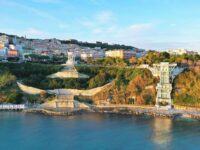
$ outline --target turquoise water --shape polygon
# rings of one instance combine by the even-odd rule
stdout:
[[[200,150],[200,121],[175,121],[165,118],[152,118],[146,117],[126,116],[102,114],[84,114],[68,117],[53,117],[35,114],[28,114],[13,112],[0,112],[0,150],[180,150]]]

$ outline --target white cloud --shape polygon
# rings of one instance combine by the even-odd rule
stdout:
[[[85,21],[81,21],[81,23],[84,27],[91,28],[96,26],[95,22],[94,21],[84,20]]]
[[[61,29],[68,29],[69,27],[70,26],[62,23],[57,26]]]
[[[157,24],[151,23],[142,23],[130,24],[126,26],[118,26],[117,24],[113,23],[104,26],[100,24],[96,24],[96,26],[89,28],[89,32],[90,34],[87,33],[87,37],[89,35],[88,39],[86,40],[93,41],[100,41],[113,43],[126,44],[132,45],[138,47],[136,46],[140,46],[142,49],[141,43],[143,43],[143,44],[147,41],[149,42],[151,39],[151,34],[154,30],[154,29]]]
[[[95,5],[97,5],[101,4],[105,2],[105,0],[90,0],[91,3]]]
[[[136,40],[142,37],[152,30],[154,27],[155,26],[151,23],[144,23],[140,24],[133,24],[126,26],[121,27],[117,26],[110,26],[104,29],[104,32],[101,33],[105,34],[108,35],[108,36],[117,40],[125,41]]]
[[[13,7],[14,9],[18,8],[16,9],[24,10],[26,12],[31,12],[33,14],[38,16],[49,20],[54,21],[60,22],[60,20],[59,20],[51,14],[48,13],[37,8],[30,6],[20,3],[14,2],[16,1],[1,0],[0,1],[0,5],[5,5],[7,8],[7,6],[9,7]],[[45,0],[44,0],[42,1],[47,1]],[[53,3],[53,0],[52,1]]]
[[[97,13],[95,17],[95,20],[99,22],[100,23],[107,23],[111,21],[111,19],[112,21],[114,17],[112,12],[108,11],[103,11],[98,13]]]
[[[35,28],[32,27],[28,28],[20,30],[9,28],[1,28],[1,32],[5,33],[10,34],[21,36],[27,36],[29,38],[41,38],[43,39],[48,38],[52,38],[52,37],[48,32]]]
[[[88,33],[90,33],[90,37],[92,38],[93,37],[98,38],[95,40],[99,40],[111,42],[112,41],[117,43],[118,42],[122,43],[123,42],[127,43],[131,43],[134,41],[141,40],[144,36],[148,34],[148,32],[152,30],[154,28],[155,24],[151,23],[138,23],[130,24],[126,26],[118,26],[116,20],[118,19],[116,18],[115,18],[113,13],[109,11],[101,11],[90,17],[87,18],[89,19],[80,22],[82,23],[83,28],[86,27],[87,35],[88,36],[89,36]],[[95,35],[98,34],[98,37]]]
[[[137,42],[137,44],[138,46],[143,47],[149,49],[154,49],[163,51],[166,50],[176,48],[181,48],[192,49],[198,51],[198,49],[200,46],[200,42],[198,41],[199,42],[193,41],[195,42],[182,41],[178,42],[174,41],[158,41],[154,40],[156,41],[147,41],[141,42],[143,41]]]
[[[172,23],[168,25],[171,27],[175,27],[177,25],[173,23]]]
[[[102,29],[100,28],[95,28],[95,30],[94,28],[92,32],[96,34],[102,33]]]
[[[79,21],[82,26],[92,30],[94,30],[98,28],[103,28],[101,27],[107,26],[111,24],[115,21],[113,13],[109,11],[103,11],[99,12],[90,17],[86,18],[82,18],[81,21]]]
[[[152,28],[154,26],[150,23],[145,23],[141,24],[133,24],[129,26],[129,30],[132,31],[137,32],[141,32]]]
[[[32,38],[48,38],[49,36],[49,34],[45,32],[35,28],[29,28],[23,32],[24,34],[25,35]]]
[[[41,31],[37,29],[33,28],[28,28],[30,29],[27,29],[26,33],[29,35],[35,36],[39,36],[44,35],[44,32]]]
[[[63,2],[63,0],[32,0],[33,2],[40,3],[50,3],[54,4]]]

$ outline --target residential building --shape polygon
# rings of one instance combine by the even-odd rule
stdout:
[[[6,47],[2,48],[0,48],[0,57],[3,59],[7,59],[7,52],[8,48]]]
[[[87,61],[88,59],[93,57],[93,54],[89,53],[82,53],[81,55],[80,53],[80,58],[83,60]]]
[[[5,44],[4,43],[0,41],[0,49],[5,47]]]
[[[132,50],[126,50],[120,49],[116,49],[114,50],[109,50],[105,52],[105,56],[107,57],[111,57],[125,59],[129,59],[136,55],[136,52]]]
[[[6,35],[1,35],[0,38],[0,43],[4,44],[5,45],[9,44],[9,37]]]
[[[199,54],[197,52],[185,49],[172,49],[168,50],[168,53],[171,55],[181,55],[185,54],[194,55]]]
[[[7,57],[19,57],[19,52],[15,49],[9,49],[7,52]]]

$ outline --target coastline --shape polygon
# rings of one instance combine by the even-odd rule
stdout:
[[[142,116],[140,115],[155,117],[164,117],[174,119],[178,117],[185,118],[191,118],[195,119],[200,120],[200,112],[190,112],[178,110],[159,110],[153,109],[155,110],[143,109],[129,109],[123,108],[120,108],[111,110],[105,109],[98,110],[95,112],[106,113],[116,114],[125,115],[133,115],[140,116],[138,115]]]
[[[142,108],[136,107],[138,108],[119,107],[94,107],[90,109],[77,109],[73,110],[71,109],[63,111],[60,111],[48,109],[37,109],[39,108],[33,109],[27,109],[23,110],[23,112],[28,113],[35,113],[52,116],[68,116],[77,115],[83,113],[95,113],[110,114],[129,115],[138,116],[142,116],[161,117],[174,119],[179,118],[190,118],[195,119],[200,121],[200,112],[198,111],[190,111],[178,109],[174,109],[168,110],[158,109],[154,107],[150,108]]]
[[[51,109],[45,109],[35,108],[33,109],[26,109],[22,111],[25,113],[34,113],[47,115],[52,116],[70,116],[75,115],[82,112],[82,110],[71,110],[71,109],[64,111],[58,111],[54,109],[55,110]]]

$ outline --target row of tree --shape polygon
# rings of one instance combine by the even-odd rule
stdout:
[[[132,49],[135,47],[125,45],[115,44],[111,44],[99,42],[93,43],[86,42],[82,42],[77,40],[73,40],[73,39],[71,40],[62,40],[61,43],[64,44],[76,44],[80,46],[93,48],[97,47],[101,47],[103,49]]]

